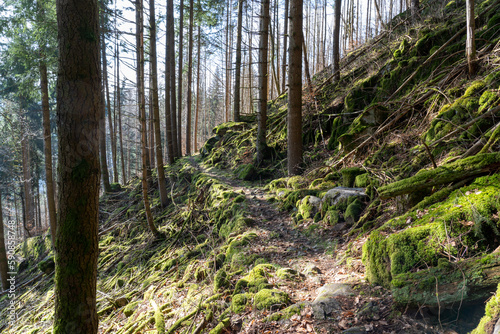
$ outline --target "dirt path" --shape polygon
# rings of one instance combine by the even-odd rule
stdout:
[[[341,313],[325,320],[320,320],[313,317],[311,307],[306,307],[301,314],[283,322],[264,322],[263,318],[267,316],[266,312],[249,311],[238,316],[243,325],[239,333],[373,333],[436,333],[432,328],[408,317],[392,318],[392,294],[380,287],[374,287],[364,282],[364,267],[361,261],[361,250],[364,239],[352,240],[344,239],[342,234],[325,225],[317,229],[307,229],[313,222],[309,221],[298,224],[294,223],[289,212],[281,212],[275,203],[269,201],[271,195],[254,183],[238,180],[231,173],[213,168],[207,168],[192,158],[191,162],[196,168],[245,195],[249,217],[253,219],[254,225],[250,227],[255,230],[259,237],[252,246],[251,251],[284,268],[291,268],[303,274],[301,280],[287,283],[273,282],[290,295],[293,303],[305,302],[310,304],[317,297],[319,288],[331,283],[340,283],[347,284],[353,288],[354,294],[337,299],[342,307]]]

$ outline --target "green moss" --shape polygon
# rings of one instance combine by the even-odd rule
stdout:
[[[284,280],[296,280],[300,278],[300,277],[299,273],[295,270],[290,268],[281,268],[276,271],[276,276],[281,279]]]
[[[317,207],[310,203],[311,196],[307,196],[305,197],[297,203],[298,213],[302,215],[303,219],[306,219],[313,218],[316,213],[318,209]]]
[[[269,310],[274,309],[279,309],[288,304],[290,299],[287,293],[279,290],[273,289],[263,289],[255,294],[254,299],[254,305],[257,309],[261,310],[265,309]]]
[[[228,240],[229,244],[225,254],[226,258],[226,259],[230,260],[235,253],[239,252],[241,248],[249,244],[253,239],[257,237],[257,234],[254,232],[249,232],[242,234]]]
[[[294,304],[280,311],[274,313],[264,319],[265,322],[274,321],[278,321],[286,319],[290,319],[293,315],[300,315],[306,304],[302,303],[298,303],[300,304]]]
[[[353,167],[349,168],[345,168],[341,170],[342,178],[342,183],[344,187],[353,187],[356,177],[357,176],[364,173],[364,170],[358,167]]]
[[[330,208],[325,215],[324,219],[328,224],[333,226],[339,223],[341,218],[339,210],[338,210],[331,208]]]
[[[231,311],[237,314],[243,312],[249,304],[253,297],[253,294],[249,293],[243,293],[239,294],[233,295],[231,303]]]
[[[257,292],[263,289],[271,287],[268,281],[268,277],[274,272],[275,268],[273,265],[264,263],[256,265],[248,274],[239,280],[236,284],[234,292],[239,294],[242,290],[247,289],[251,292]]]
[[[476,328],[470,334],[487,334],[486,327],[488,324],[492,324],[491,328],[495,327],[495,323],[500,315],[500,283],[494,296],[489,299],[485,309],[485,315],[481,318],[480,322]]]
[[[372,282],[388,286],[392,278],[416,268],[439,265],[439,255],[444,247],[446,252],[455,256],[459,254],[460,247],[468,247],[470,255],[496,247],[499,244],[495,241],[500,235],[497,225],[499,218],[493,218],[494,214],[500,210],[500,173],[490,176],[479,177],[470,185],[451,192],[445,201],[427,207],[425,211],[416,210],[390,220],[383,226],[376,231],[372,232],[363,247],[363,261],[366,267],[367,278]]]
[[[165,328],[165,320],[163,314],[160,310],[156,310],[154,315],[156,331],[157,331],[157,334],[164,334],[166,329]]]
[[[229,284],[229,282],[227,278],[227,274],[225,270],[221,269],[216,273],[216,274],[214,278],[214,292],[216,292],[222,288],[227,287]]]
[[[136,302],[132,302],[125,306],[123,310],[123,314],[127,317],[129,317],[134,313],[137,308],[139,304],[139,301],[134,301]]]
[[[302,176],[298,175],[297,176],[293,176],[289,178],[288,177],[287,186],[289,188],[295,190],[302,188],[306,185],[307,182]]]
[[[367,187],[371,182],[370,174],[369,173],[366,173],[358,175],[355,178],[354,186],[356,187],[363,188]]]
[[[217,324],[217,326],[210,331],[209,334],[221,334],[225,332],[225,329],[229,327],[230,325],[230,318],[226,318],[221,321],[221,322]]]
[[[357,197],[351,204],[349,204],[344,214],[344,219],[352,224],[358,221],[360,217],[363,210],[364,205],[362,203]]]
[[[238,179],[245,180],[252,180],[256,178],[258,174],[256,169],[253,164],[242,164],[244,165],[239,165],[234,172],[234,173]]]

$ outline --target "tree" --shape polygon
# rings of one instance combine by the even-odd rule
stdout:
[[[338,82],[340,79],[340,31],[341,9],[341,0],[335,0],[334,15],[334,19],[333,42],[333,66],[334,80]]]
[[[172,40],[170,30],[173,29],[173,0],[167,0],[167,22],[166,45],[166,54],[165,77],[165,120],[167,159],[168,164],[172,164],[176,158],[175,135],[173,129],[173,121],[175,117],[175,111],[173,117],[172,113],[173,113],[171,101],[172,99],[171,94],[175,87],[171,87],[171,77],[176,75],[171,73],[172,69],[170,65],[172,61],[172,55],[170,51],[174,46],[175,41]]]
[[[192,71],[193,63],[192,59],[193,49],[193,37],[194,15],[194,1],[190,0],[189,17],[189,28],[188,37],[189,41],[188,52],[188,67],[187,90],[187,101],[186,124],[186,155],[191,155],[191,120],[192,98]]]
[[[264,159],[267,148],[266,136],[267,108],[268,78],[268,50],[269,28],[270,17],[269,16],[269,0],[262,0],[261,11],[259,34],[260,34],[259,47],[259,55],[258,66],[259,70],[258,85],[258,105],[257,118],[258,124],[256,148],[256,154],[255,163],[257,166],[261,165]]]
[[[286,77],[287,61],[287,57],[288,49],[287,51],[288,31],[288,16],[289,4],[289,0],[285,0],[284,9],[284,25],[283,46],[283,52],[282,73],[282,91],[284,92],[286,89]]]
[[[182,133],[181,129],[182,121],[182,89],[183,81],[182,83],[183,65],[183,44],[184,12],[184,0],[180,0],[179,17],[179,55],[178,78],[178,97],[179,97],[177,113],[177,147],[178,157],[182,156]]]
[[[476,58],[475,35],[474,37],[475,31],[475,25],[474,4],[474,0],[466,0],[466,19],[467,31],[466,48],[466,52],[468,64],[469,75],[471,76],[475,74],[477,65]]]
[[[98,332],[98,319],[96,309],[96,287],[98,248],[99,179],[99,120],[101,113],[101,79],[99,49],[99,20],[97,0],[57,0],[57,15],[59,52],[59,66],[57,88],[58,151],[59,193],[59,209],[55,250],[56,271],[55,276],[55,295],[54,334],[92,334]]]
[[[170,138],[172,141],[171,149],[172,149],[172,162],[180,156],[182,152],[178,143],[178,131],[180,131],[177,126],[177,122],[181,119],[177,120],[176,111],[176,95],[175,62],[175,40],[174,31],[175,33],[174,24],[174,11],[173,0],[167,0],[167,50],[166,50],[168,59],[167,66],[169,66],[169,79],[170,81],[168,85],[170,92],[169,91],[170,103],[170,112],[171,134]],[[180,51],[183,46],[179,46]],[[179,94],[179,100],[181,100],[181,96]]]
[[[163,166],[163,161],[161,139],[159,104],[158,91],[157,68],[156,36],[155,0],[150,0],[150,21],[149,19],[150,27],[150,55],[151,77],[151,81],[152,85],[151,89],[152,103],[154,125],[155,143],[156,162],[161,205],[165,207],[168,203],[168,198],[166,186],[165,174]]]
[[[242,34],[243,8],[243,0],[238,0],[237,29],[236,49],[235,72],[234,100],[233,113],[233,117],[235,122],[239,122],[240,110],[240,90],[241,84],[241,56]]]
[[[302,0],[291,0],[290,5],[290,36],[289,59],[289,75],[288,73],[289,86],[288,129],[287,128],[288,144],[288,175],[297,175],[300,171],[300,165],[302,162],[302,58],[303,32],[302,34],[303,11],[303,4]]]
[[[106,133],[106,123],[105,119],[106,109],[105,97],[104,88],[101,91],[101,100],[102,102],[101,107],[100,124],[99,122],[100,130],[99,140],[100,154],[100,162],[102,178],[104,191],[108,193],[112,191],[109,179],[109,171],[107,163]],[[102,32],[101,37],[101,48],[102,54],[101,63],[104,59],[105,49],[104,35]],[[104,83],[102,82],[100,87],[104,87]],[[103,72],[105,72],[103,62]]]
[[[148,165],[147,132],[145,104],[144,71],[144,57],[143,28],[143,0],[136,0],[136,41],[137,73],[137,92],[139,107],[140,138],[142,169],[142,175],[141,179],[143,198],[147,224],[150,230],[155,236],[159,236],[159,231],[155,228],[150,205],[148,191],[148,180],[150,173],[150,169]]]
[[[419,0],[411,0],[411,13],[413,20],[416,20],[418,16],[419,8],[420,7]]]
[[[53,178],[52,151],[51,129],[50,122],[50,110],[48,86],[47,65],[45,42],[40,42],[39,47],[40,59],[39,63],[40,81],[40,85],[42,101],[42,114],[44,146],[44,157],[46,178],[47,198],[48,213],[51,235],[52,245],[55,246],[56,228],[56,216],[55,193]],[[45,21],[45,12],[43,4],[38,0],[37,3],[38,8],[37,23],[40,24]]]

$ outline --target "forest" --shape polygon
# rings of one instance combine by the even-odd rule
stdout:
[[[167,0],[163,2],[152,0],[3,0],[0,7],[0,333],[113,334],[166,333],[500,333],[500,0]]]

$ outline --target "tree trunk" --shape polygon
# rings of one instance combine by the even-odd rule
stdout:
[[[123,139],[122,116],[121,109],[122,111],[121,104],[121,100],[120,77],[120,72],[119,68],[120,62],[118,45],[116,46],[117,58],[116,64],[117,69],[116,88],[117,101],[118,115],[118,130],[120,146],[120,151],[122,175],[122,183],[125,185],[127,181],[127,176],[125,168],[124,149]]]
[[[289,4],[289,0],[285,0],[284,9],[284,25],[283,46],[283,52],[282,73],[282,91],[284,92],[286,91],[287,63],[287,56],[288,52],[287,48],[288,36],[288,18]]]
[[[234,99],[233,114],[233,120],[238,123],[240,119],[241,87],[241,56],[242,34],[243,6],[243,0],[238,1],[237,31],[236,48],[235,71]]]
[[[106,101],[108,120],[111,147],[112,153],[113,175],[113,181],[118,184],[118,171],[116,159],[116,149],[115,134],[113,129],[113,125],[111,112],[111,108],[108,78],[107,65],[107,59],[106,50],[105,37],[102,33],[102,50],[103,76],[104,84],[106,95]]]
[[[341,4],[342,0],[335,0],[334,14],[333,47],[333,67],[334,79],[337,83],[340,79],[340,30],[341,8]]]
[[[173,126],[172,122],[175,117],[172,116],[171,93],[174,88],[171,87],[171,83],[172,69],[170,63],[172,62],[170,49],[174,47],[173,43],[174,43],[169,32],[169,29],[173,29],[173,0],[167,0],[167,22],[166,45],[166,55],[165,78],[165,106],[166,136],[165,136],[167,152],[167,164],[173,164],[175,157],[174,136]]]
[[[24,198],[25,216],[24,226],[30,237],[30,231],[34,226],[34,211],[32,191],[31,180],[31,172],[29,154],[29,129],[26,129],[25,119],[21,118],[20,122],[21,126],[21,139],[22,159],[23,181]]]
[[[144,59],[143,28],[143,0],[136,0],[136,42],[137,48],[136,52],[138,69],[137,74],[137,87],[139,103],[139,109],[140,145],[142,161],[142,175],[141,180],[142,186],[143,200],[145,209],[147,225],[151,231],[155,236],[159,236],[159,232],[155,227],[150,206],[148,191],[148,182],[149,176],[147,140],[147,127],[145,105],[144,72]]]
[[[189,28],[188,37],[189,41],[188,52],[188,67],[187,90],[187,101],[186,124],[186,155],[191,155],[191,120],[192,98],[192,68],[193,64],[192,60],[193,46],[193,28],[194,22],[193,0],[190,0],[189,19]]]
[[[194,151],[196,152],[198,149],[198,128],[199,120],[200,98],[200,84],[201,50],[201,24],[198,24],[198,38],[197,45],[198,43],[197,54],[197,77],[196,100],[195,122],[194,137]],[[199,0],[197,5],[201,6]]]
[[[98,318],[96,310],[96,285],[98,252],[99,174],[99,120],[102,113],[100,60],[99,55],[99,21],[97,0],[57,0],[58,39],[60,50],[59,57],[57,93],[58,144],[59,148],[58,162],[59,182],[59,206],[56,242],[56,253],[54,334],[93,334],[98,332]],[[87,30],[82,33],[82,26]]]
[[[288,175],[297,175],[300,171],[300,166],[302,162],[302,58],[303,32],[302,34],[303,12],[303,2],[300,0],[291,0],[290,7],[290,25],[289,74],[289,89],[288,128],[287,132],[288,138]]]
[[[306,46],[303,39],[302,40],[302,45],[303,49],[302,52],[304,60],[304,71],[306,76],[307,86],[310,94],[313,95],[312,81],[311,78],[310,74],[308,58],[308,54]],[[292,44],[291,41],[290,44]]]
[[[471,76],[475,74],[477,67],[476,57],[475,36],[474,37],[475,31],[475,25],[474,4],[474,0],[466,0],[466,19],[467,31],[466,48],[466,52],[468,64],[469,75]]]
[[[158,91],[157,68],[156,34],[155,5],[154,0],[150,0],[150,40],[150,55],[151,77],[151,94],[152,100],[149,102],[152,104],[154,125],[154,133],[156,138],[155,143],[156,161],[158,180],[158,184],[161,204],[165,207],[168,203],[168,195],[167,193],[165,175],[163,165],[163,161],[161,139],[160,119],[159,104]]]
[[[48,93],[48,89],[47,68],[44,62],[42,60],[39,67],[41,79],[42,109],[44,140],[44,155],[46,179],[48,210],[50,228],[51,234],[52,244],[55,245],[56,227],[56,218],[55,195],[53,180],[52,153],[50,118],[50,111]]]
[[[183,82],[182,78],[183,70],[183,44],[184,12],[184,0],[180,0],[179,17],[179,55],[178,78],[178,94],[177,94],[179,98],[177,112],[177,148],[178,156],[181,157],[182,155],[182,95],[182,88]]]
[[[269,27],[269,23],[270,19],[269,14],[269,0],[262,0],[261,11],[259,34],[260,34],[259,49],[259,70],[258,87],[259,91],[258,100],[258,107],[257,118],[258,124],[255,162],[257,166],[261,165],[265,157],[265,153],[267,150],[266,131],[267,113],[268,76],[268,49]]]
[[[45,46],[40,44],[40,61],[39,65],[40,77],[40,84],[42,101],[42,121],[44,141],[44,156],[46,180],[48,211],[49,220],[52,244],[54,248],[56,233],[56,217],[55,194],[53,179],[52,152],[51,132],[50,121],[50,112],[48,88],[47,67],[45,61],[46,61],[44,52]],[[43,6],[40,2],[36,2],[39,7],[39,14],[38,21],[42,23],[45,18],[45,12]]]
[[[100,91],[102,104],[100,104],[101,112],[99,124],[100,130],[99,140],[100,156],[100,164],[103,186],[105,192],[111,192],[111,187],[109,179],[109,172],[107,163],[106,136],[106,124],[105,120],[106,106],[104,93],[104,89]],[[105,45],[104,42],[104,36],[105,35],[101,34],[101,51],[104,52]],[[101,63],[102,59],[101,57],[100,61]],[[101,81],[101,87],[103,86]]]
[[[0,195],[0,269],[1,285],[3,290],[7,290],[9,285],[7,279],[8,279],[7,274],[9,272],[8,265],[7,254],[6,252],[5,241],[9,242],[8,234],[5,234],[4,230],[3,217],[2,207],[1,192]],[[13,242],[15,240],[9,239]],[[14,231],[9,231],[12,232]]]
[[[174,34],[175,30],[174,25],[174,11],[173,0],[167,0],[167,25],[168,27],[167,32],[169,41],[167,50],[168,54],[170,70],[170,81],[169,86],[170,94],[170,109],[171,129],[172,133],[170,137],[172,141],[171,147],[172,149],[172,161],[183,155],[181,153],[180,145],[178,142],[178,131],[180,131],[177,124],[178,120],[180,122],[180,116],[177,120],[176,109],[176,93],[175,89],[176,85],[175,74],[175,38]],[[179,50],[183,49],[182,48],[181,44],[179,44]],[[179,100],[181,100],[181,95],[179,95]]]

